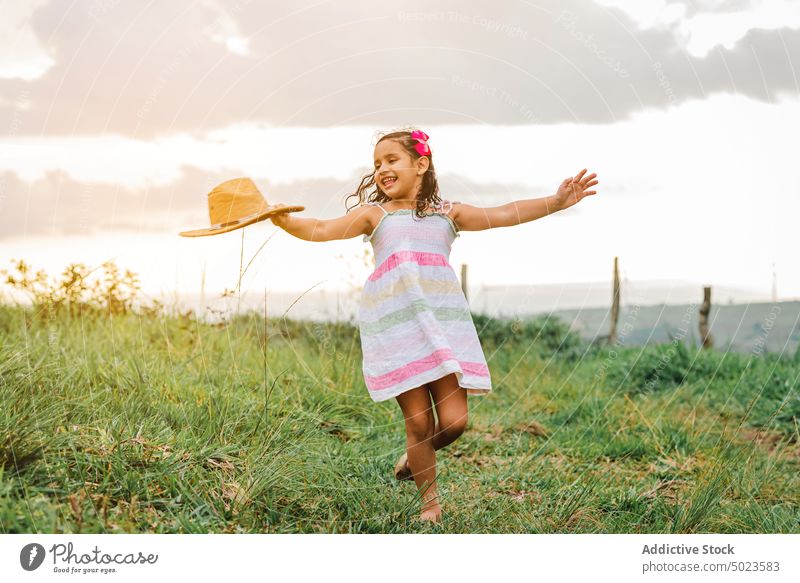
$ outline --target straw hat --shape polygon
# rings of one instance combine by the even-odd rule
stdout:
[[[267,219],[277,214],[303,211],[306,207],[297,205],[270,205],[250,178],[236,178],[222,183],[215,187],[208,195],[209,216],[211,227],[181,232],[178,234],[185,237],[193,237],[206,236],[224,233]]]

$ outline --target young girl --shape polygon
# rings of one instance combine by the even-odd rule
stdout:
[[[365,176],[354,195],[360,203],[343,217],[327,220],[299,218],[286,213],[271,217],[272,222],[298,238],[309,241],[328,241],[362,236],[373,245],[376,268],[364,284],[358,316],[363,357],[363,375],[371,398],[376,402],[396,398],[406,421],[406,451],[397,462],[394,473],[398,480],[414,480],[422,495],[421,519],[438,522],[442,513],[436,481],[436,451],[449,444],[463,433],[468,419],[467,395],[485,395],[491,391],[491,378],[467,302],[449,260],[451,245],[461,231],[475,231],[521,224],[569,207],[597,191],[586,189],[598,183],[595,173],[584,177],[586,169],[562,182],[554,195],[485,208],[438,198],[439,189],[427,135],[419,130],[388,133],[377,142],[374,152],[374,170]]]

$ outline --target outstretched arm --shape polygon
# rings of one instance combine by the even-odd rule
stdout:
[[[567,178],[560,184],[556,194],[545,197],[515,201],[496,207],[481,208],[466,204],[462,204],[454,207],[453,218],[461,231],[476,231],[499,227],[513,226],[538,219],[574,205],[585,197],[597,193],[586,189],[598,182],[594,173],[584,178],[585,168],[573,178]]]
[[[358,207],[342,217],[328,220],[295,217],[288,213],[273,215],[270,219],[274,224],[280,227],[290,234],[306,241],[320,242],[352,238],[366,233],[370,224],[370,207]],[[282,203],[275,206],[288,206]]]

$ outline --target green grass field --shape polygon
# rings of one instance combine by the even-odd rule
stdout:
[[[800,533],[800,394],[800,353],[748,355],[692,350],[680,342],[644,347],[605,347],[585,343],[552,317],[510,324],[474,315],[493,378],[493,394],[470,398],[470,420],[464,436],[437,454],[444,516],[441,525],[419,524],[417,495],[413,482],[396,482],[390,471],[405,446],[404,422],[396,400],[372,403],[363,382],[358,330],[347,324],[316,324],[243,315],[221,324],[204,324],[190,316],[38,314],[20,306],[0,305],[0,530],[4,533],[259,533],[268,532],[381,533],[428,532],[485,533]]]

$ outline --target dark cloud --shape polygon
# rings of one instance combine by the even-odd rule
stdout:
[[[173,183],[159,187],[131,189],[109,183],[76,181],[62,171],[51,171],[41,178],[30,183],[22,180],[13,172],[0,173],[0,239],[27,236],[90,235],[105,230],[123,230],[139,232],[175,232],[208,226],[207,195],[217,184],[240,175],[239,170],[225,169],[212,173],[190,166],[182,166],[182,178]],[[354,207],[355,199],[346,200],[347,196],[354,192],[360,182],[360,176],[354,175],[351,180],[317,179],[275,184],[256,178],[256,183],[269,202],[299,203],[307,207],[299,216],[325,218],[344,215],[346,207]],[[553,188],[532,188],[528,185],[512,184],[476,183],[462,176],[449,174],[440,177],[440,197],[482,206],[496,206],[517,198],[531,198],[552,194]]]
[[[279,126],[367,125],[386,130],[406,124],[542,124],[562,122],[606,123],[622,120],[643,108],[660,108],[720,92],[734,92],[770,102],[785,92],[798,93],[791,55],[800,54],[800,30],[753,30],[730,51],[717,46],[705,59],[689,55],[666,26],[642,31],[624,12],[581,0],[492,3],[471,1],[386,3],[341,1],[325,3],[290,1],[264,3],[240,1],[223,4],[242,35],[250,38],[251,56],[234,55],[207,33],[220,28],[219,13],[195,2],[177,3],[98,2],[69,4],[55,1],[35,12],[32,22],[38,38],[58,63],[37,81],[0,80],[0,124],[13,135],[111,132],[144,138],[180,130],[197,134],[240,121]],[[13,104],[28,99],[32,107],[17,112]],[[734,10],[742,5],[731,1],[713,9]],[[694,9],[711,9],[708,2]]]
[[[184,175],[179,181],[165,186],[146,189],[128,189],[112,183],[76,181],[63,171],[49,171],[41,178],[30,183],[22,180],[12,171],[0,175],[0,238],[42,235],[90,235],[102,230],[118,228],[127,230],[150,231],[164,230],[189,219],[209,221],[203,214],[205,195],[214,185],[230,177],[214,176],[196,169],[183,167]]]

